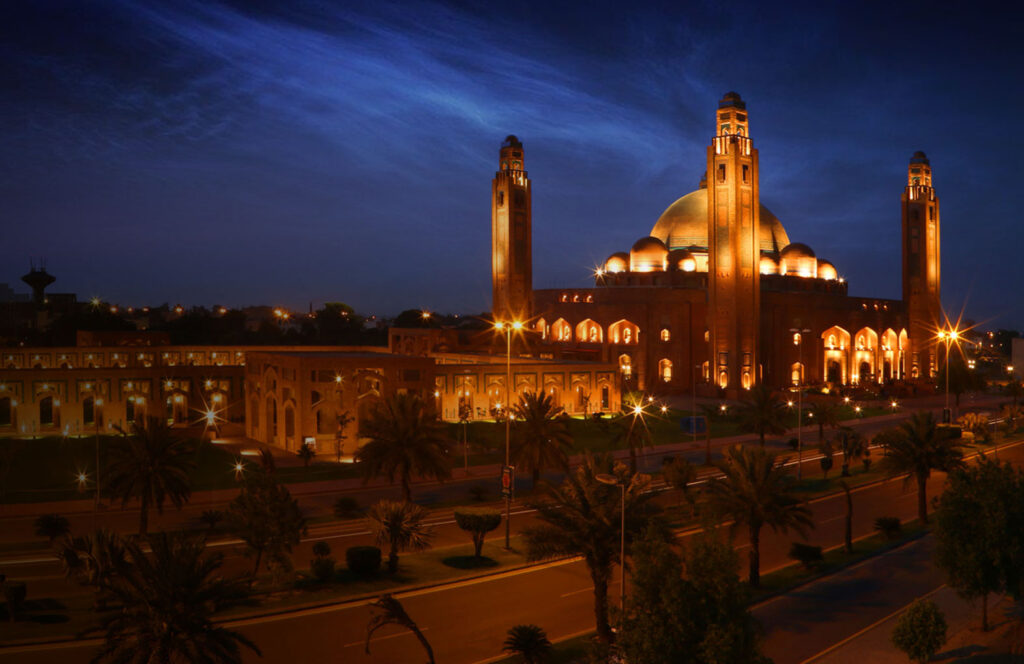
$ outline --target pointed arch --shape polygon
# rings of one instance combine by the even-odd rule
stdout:
[[[552,325],[550,331],[550,336],[551,340],[564,342],[573,340],[573,330],[569,323],[563,318],[558,318]]]
[[[610,343],[614,344],[635,345],[639,343],[640,327],[634,323],[626,319],[621,319],[609,325],[608,332],[608,339]]]
[[[823,369],[822,380],[833,385],[846,385],[849,381],[849,374],[848,370],[849,364],[851,334],[837,324],[823,331],[821,335],[822,347],[822,365]]]
[[[856,384],[864,384],[877,381],[878,372],[877,367],[877,357],[879,341],[877,332],[869,327],[863,327],[857,331],[854,341],[853,371],[852,382]]]
[[[604,339],[603,330],[601,326],[591,319],[587,318],[576,325],[575,334],[576,341],[587,343],[602,343]]]

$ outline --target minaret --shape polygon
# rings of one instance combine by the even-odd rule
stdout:
[[[940,225],[939,200],[932,185],[932,174],[929,161],[924,152],[918,151],[910,159],[907,185],[901,197],[902,209],[903,293],[909,328],[909,366],[903,368],[912,377],[933,376],[937,369],[936,352],[936,331],[944,323],[940,295]]]
[[[759,337],[760,285],[758,153],[749,137],[746,104],[736,92],[729,92],[720,100],[716,118],[716,133],[707,151],[708,226],[708,302],[709,366],[713,383],[732,392],[753,386],[759,379]]]
[[[492,182],[492,251],[493,315],[496,320],[527,320],[532,311],[532,260],[531,201],[530,181],[524,168],[522,143],[513,135],[509,135],[501,145],[499,160],[499,168]]]

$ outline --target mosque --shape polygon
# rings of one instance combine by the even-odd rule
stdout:
[[[527,320],[531,350],[545,357],[614,362],[626,388],[665,392],[690,391],[733,396],[761,382],[776,388],[795,384],[866,385],[931,377],[937,369],[935,332],[941,323],[939,200],[933,187],[930,163],[923,152],[913,153],[901,198],[903,299],[852,297],[837,267],[805,244],[792,241],[780,220],[759,202],[759,155],[751,134],[746,102],[733,91],[721,98],[714,116],[714,133],[706,151],[706,171],[697,189],[674,201],[629,251],[614,251],[595,272],[594,287],[532,290],[530,181],[525,168],[523,144],[509,135],[500,148],[499,169],[492,183],[492,240],[493,310],[496,320]]]

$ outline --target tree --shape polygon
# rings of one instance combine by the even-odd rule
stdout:
[[[712,664],[720,662],[768,662],[760,652],[760,629],[748,609],[749,592],[737,575],[738,559],[733,548],[712,533],[698,537],[680,557],[656,530],[649,530],[633,546],[632,588],[619,627],[619,644],[626,661],[650,664]]]
[[[517,625],[508,630],[508,635],[503,644],[503,652],[519,656],[524,664],[541,664],[549,658],[552,648],[552,644],[543,629],[536,625],[528,624],[524,625]]]
[[[363,422],[363,433],[370,440],[357,451],[355,458],[366,480],[383,475],[392,483],[398,478],[401,483],[404,501],[412,501],[411,480],[413,474],[435,478],[442,481],[450,476],[450,450],[451,442],[446,433],[446,427],[438,418],[432,406],[418,395],[409,393],[398,393],[379,404]]]
[[[346,428],[355,420],[350,414],[349,411],[345,411],[337,416],[337,429],[335,435],[335,444],[336,462],[340,463],[341,459],[343,444],[346,437],[345,432]]]
[[[868,451],[867,439],[853,428],[849,427],[841,427],[838,432],[836,438],[836,442],[842,455],[841,476],[846,477],[850,476],[849,467],[851,458],[863,456]]]
[[[199,518],[200,522],[208,528],[207,533],[208,538],[221,524],[225,520],[226,516],[224,511],[217,509],[208,509],[203,511]]]
[[[461,507],[455,509],[454,518],[459,528],[471,534],[474,547],[474,554],[476,558],[480,558],[486,534],[496,529],[501,523],[502,517],[499,511],[488,508],[481,508]]]
[[[819,446],[824,445],[824,430],[826,426],[832,428],[837,428],[840,423],[840,408],[837,402],[829,400],[816,400],[812,402],[808,415],[818,427],[819,432],[818,441]]]
[[[367,523],[378,545],[390,547],[388,562],[388,572],[394,574],[398,569],[399,552],[410,551],[422,551],[429,547],[433,532],[423,523],[428,514],[422,507],[407,501],[401,502],[382,500],[370,508],[367,513]]]
[[[126,557],[126,540],[116,533],[100,528],[91,536],[83,536],[77,537],[65,536],[58,548],[57,554],[62,566],[66,578],[75,580],[81,585],[91,587],[96,591],[94,605],[97,610],[104,610],[109,599],[106,589],[111,578],[124,569]]]
[[[187,502],[191,493],[189,473],[195,466],[193,444],[175,436],[166,421],[154,416],[147,416],[144,420],[132,422],[131,431],[111,451],[112,460],[106,475],[109,489],[112,495],[121,499],[123,505],[134,498],[140,501],[139,535],[147,535],[149,508],[154,505],[162,515],[164,502],[168,499],[178,510]]]
[[[758,587],[760,566],[759,554],[760,532],[765,524],[777,532],[788,532],[791,528],[803,536],[808,528],[813,528],[809,509],[792,494],[793,479],[776,459],[776,455],[761,448],[750,448],[737,445],[728,450],[724,459],[716,464],[722,475],[711,479],[706,489],[712,510],[718,514],[732,519],[737,526],[747,526],[750,544],[749,561],[749,579],[752,587]]]
[[[569,474],[561,485],[548,487],[546,501],[533,505],[541,524],[524,529],[528,561],[565,556],[581,556],[587,565],[594,588],[594,606],[597,635],[604,643],[612,643],[613,637],[608,619],[608,585],[614,564],[619,561],[620,545],[621,499],[619,487],[606,485],[596,479],[597,474],[610,473],[625,485],[625,535],[628,542],[642,531],[651,513],[650,494],[645,493],[651,479],[644,474],[631,473],[621,464],[612,465],[610,458],[596,458],[588,454],[584,463]]]
[[[824,478],[827,479],[828,472],[834,467],[834,450],[831,441],[827,440],[820,444],[820,451],[822,456],[819,462],[822,469]]]
[[[299,448],[296,455],[303,461],[305,469],[308,468],[311,461],[316,455],[315,448],[307,442],[304,442]]]
[[[34,525],[36,536],[47,538],[52,546],[57,538],[65,537],[70,531],[70,521],[65,517],[58,514],[43,514],[36,518]]]
[[[251,575],[254,582],[265,556],[270,570],[291,570],[290,554],[294,546],[298,545],[306,530],[306,521],[298,504],[285,486],[278,483],[273,475],[258,470],[248,474],[242,489],[238,496],[230,503],[227,515],[228,529],[247,545],[247,555],[256,559]]]
[[[572,447],[573,441],[563,409],[555,404],[552,395],[541,392],[527,392],[521,396],[513,410],[515,417],[513,428],[513,438],[510,452],[513,463],[532,473],[533,486],[536,487],[542,471],[549,468],[556,468],[564,471],[568,470],[568,453]]]
[[[913,414],[911,419],[901,424],[896,433],[886,436],[886,455],[880,463],[888,476],[892,477],[905,475],[908,482],[912,478],[916,480],[918,488],[918,517],[924,525],[928,522],[927,511],[926,485],[932,470],[949,472],[963,466],[962,453],[957,441],[945,433],[940,431],[931,412],[923,412]]]
[[[929,661],[946,642],[947,625],[943,613],[933,601],[918,599],[898,619],[891,637],[893,645],[906,654],[911,660],[922,664]]]
[[[663,478],[667,484],[681,493],[686,502],[692,505],[694,501],[689,491],[690,486],[697,478],[697,470],[684,456],[678,455],[663,465],[662,470]]]
[[[783,410],[784,406],[775,393],[770,390],[764,383],[760,383],[749,392],[750,398],[742,403],[738,410],[739,427],[742,432],[759,434],[760,447],[764,448],[766,435],[780,435],[786,432],[787,428],[785,424]]]
[[[247,637],[214,623],[214,614],[244,603],[245,587],[242,581],[223,579],[218,573],[223,561],[222,553],[206,555],[204,540],[191,538],[182,533],[158,533],[149,538],[151,553],[147,555],[138,542],[126,542],[127,559],[120,565],[117,574],[104,580],[103,587],[121,608],[102,619],[105,642],[92,661],[101,663],[158,662],[207,662],[211,664],[233,664],[242,662],[240,645],[259,653],[259,649]]]
[[[967,600],[982,599],[982,630],[988,631],[987,599],[990,593],[1009,591],[1018,595],[1024,571],[1024,476],[1007,464],[1001,464],[983,457],[976,466],[958,469],[949,475],[947,487],[941,496],[935,513],[936,563],[946,574],[948,584]]]
[[[840,485],[845,494],[846,506],[844,538],[844,543],[847,553],[853,553],[852,525],[853,517],[853,506],[851,490],[849,486],[845,480],[841,480]]]
[[[984,391],[986,387],[986,381],[981,374],[968,368],[962,353],[950,354],[948,366],[942,365],[936,375],[936,384],[943,387],[948,384],[949,393],[955,395],[955,407],[959,410],[961,394],[972,391]],[[948,383],[946,376],[947,369],[949,374]]]
[[[370,655],[370,644],[373,632],[387,624],[394,624],[406,628],[414,634],[427,653],[428,659],[428,664],[434,664],[435,660],[431,646],[423,633],[407,613],[401,603],[390,594],[384,594],[369,605],[382,611],[372,618],[368,624],[365,643],[365,653]]]
[[[25,582],[15,581],[9,581],[5,578],[0,580],[0,586],[2,586],[2,592],[6,602],[8,617],[11,622],[15,622],[20,611],[27,597],[27,587]]]

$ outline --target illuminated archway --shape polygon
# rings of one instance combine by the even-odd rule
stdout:
[[[844,385],[848,383],[848,371],[850,348],[850,333],[839,326],[832,326],[821,333],[822,347],[822,365],[824,369],[822,380],[833,385]]]
[[[672,381],[672,373],[673,363],[667,359],[661,359],[658,364],[659,375],[662,381],[667,383]]]
[[[576,334],[576,340],[580,342],[591,343],[599,343],[603,342],[603,328],[591,319],[586,319],[577,324],[575,332]]]
[[[898,378],[898,364],[899,342],[898,337],[894,330],[890,328],[884,331],[881,337],[879,347],[881,362],[880,381],[884,382]]]
[[[621,354],[618,359],[620,373],[621,373],[624,379],[629,380],[632,376],[632,357],[628,354]]]
[[[559,318],[552,324],[550,332],[550,338],[555,341],[571,341],[573,337],[573,333],[572,328],[566,320],[562,318]]]
[[[860,384],[873,381],[877,373],[876,355],[878,348],[878,337],[877,332],[867,326],[857,331],[854,343],[854,366],[856,370],[853,376],[853,383]]]
[[[634,345],[639,343],[640,327],[624,318],[614,323],[609,326],[608,335],[609,342],[613,344],[619,344]]]

